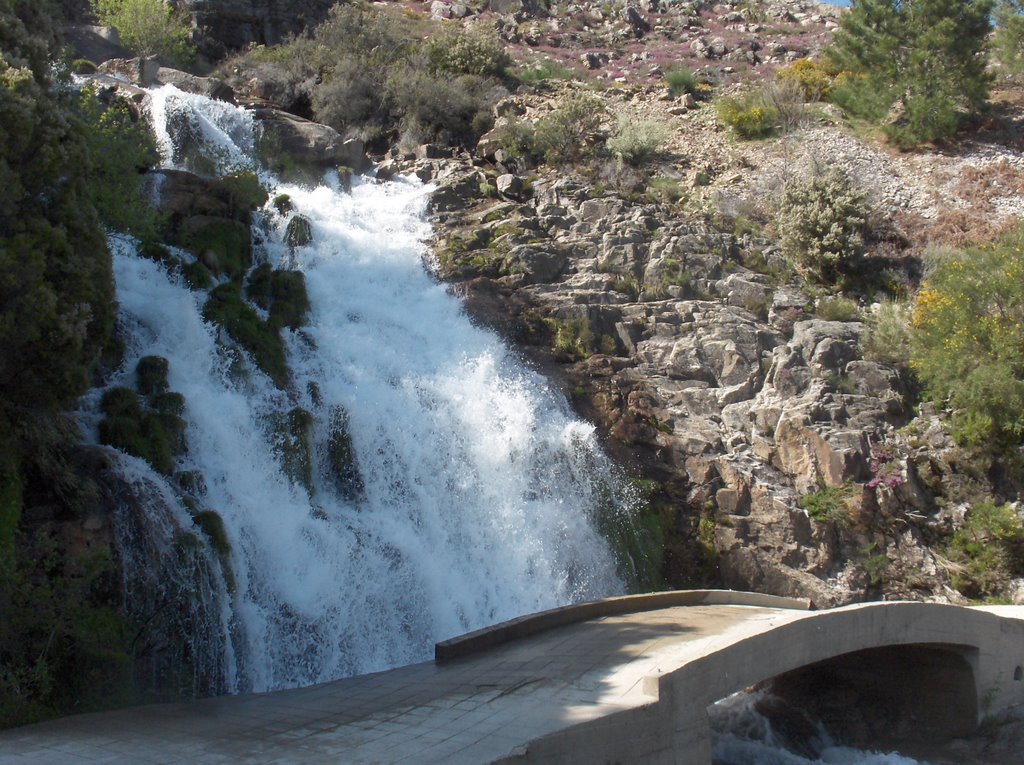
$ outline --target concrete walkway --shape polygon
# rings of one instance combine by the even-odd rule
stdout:
[[[474,763],[485,763],[514,754],[537,737],[628,708],[652,703],[644,678],[671,671],[691,659],[748,636],[809,615],[806,611],[718,605],[683,607],[606,617],[555,629],[441,665],[430,662],[301,689],[128,709],[114,712],[76,716],[0,733],[0,763],[183,763]]]
[[[71,717],[0,733],[0,764],[127,763],[346,763],[461,763],[474,765],[527,754],[528,745],[541,737],[629,710],[654,710],[661,682],[684,667],[710,666],[706,659],[720,654],[729,669],[714,668],[703,682],[696,670],[686,684],[695,702],[740,664],[732,656],[741,644],[779,636],[779,647],[751,658],[764,670],[769,657],[794,645],[794,623],[809,619],[805,633],[819,633],[829,622],[878,624],[878,606],[819,612],[741,605],[693,605],[594,617],[575,624],[551,625],[536,634],[520,630],[512,641],[491,647],[476,645],[468,654],[441,664],[429,662],[301,689],[153,706]],[[912,609],[902,631],[922,622],[918,614],[943,617],[971,611],[946,607],[893,605],[893,614]],[[1024,618],[1024,608],[988,609],[1003,617]],[[840,645],[851,630],[843,628],[834,641]],[[671,749],[663,752],[663,761],[679,760]],[[701,700],[697,712],[706,721]]]

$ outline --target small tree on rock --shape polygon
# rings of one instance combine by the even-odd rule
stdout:
[[[835,101],[852,112],[872,112],[863,116],[881,117],[894,106],[899,110],[886,129],[901,147],[941,139],[956,133],[965,119],[986,107],[991,76],[986,72],[986,40],[991,27],[992,0],[853,0],[850,10],[844,14],[829,55],[835,63],[851,75],[835,95]]]
[[[100,23],[117,29],[123,44],[135,53],[142,56],[155,56],[170,64],[182,64],[191,60],[194,54],[190,41],[190,21],[187,14],[178,11],[165,0],[91,0],[91,8]]]

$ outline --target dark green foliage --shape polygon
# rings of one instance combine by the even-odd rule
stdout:
[[[327,461],[328,473],[342,497],[351,502],[358,501],[364,497],[365,485],[359,469],[349,429],[347,412],[340,407],[333,407],[330,416],[330,429],[327,452]]]
[[[276,413],[270,417],[270,422],[275,450],[284,473],[292,483],[301,485],[311,494],[313,493],[311,428],[313,424],[313,416],[306,410],[296,406],[286,414]]]
[[[293,205],[290,195],[286,194],[278,194],[274,199],[272,203],[273,207],[282,215],[286,215],[292,211]]]
[[[996,29],[992,42],[992,47],[1002,67],[1001,73],[1007,78],[1018,79],[1024,72],[1024,0],[996,0],[995,20]]]
[[[870,116],[880,114],[882,104],[899,105],[900,115],[885,128],[897,145],[908,146],[945,138],[955,133],[967,118],[982,111],[987,103],[990,76],[986,72],[985,44],[990,27],[992,0],[916,0],[912,3],[899,0],[858,0],[842,18],[840,31],[835,35],[830,57],[838,67],[853,75],[843,82],[836,97],[845,106]]]
[[[297,329],[304,325],[309,308],[309,302],[305,284],[304,274],[300,271],[276,270],[272,274],[271,292],[270,321],[273,326]]]
[[[261,185],[257,175],[253,172],[239,171],[228,175],[220,179],[219,184],[221,190],[226,193],[229,204],[233,210],[253,211],[261,207],[269,200],[269,195],[265,188]],[[248,222],[247,215],[242,222]]]
[[[849,503],[853,495],[854,490],[851,484],[844,484],[839,486],[832,487],[821,485],[818,491],[806,495],[799,500],[799,506],[805,510],[812,519],[821,522],[835,522],[843,525],[849,521]]]
[[[387,84],[387,93],[401,114],[400,126],[407,139],[417,143],[434,142],[471,146],[493,125],[492,104],[497,100],[500,92],[491,80],[474,75],[463,75],[455,78],[438,76],[415,68],[397,69]]]
[[[296,215],[289,221],[285,235],[285,241],[290,248],[296,248],[310,244],[313,240],[312,225],[310,220],[304,216],[300,215]]]
[[[288,372],[283,345],[277,329],[272,324],[262,321],[256,312],[244,300],[240,287],[232,282],[218,286],[212,291],[203,311],[204,319],[223,326],[230,337],[250,354],[256,364],[283,390],[288,384]]]
[[[698,88],[699,80],[695,73],[692,70],[684,68],[673,68],[666,71],[664,75],[667,84],[673,97],[678,97],[685,94],[696,94]]]
[[[270,324],[276,328],[285,327],[297,329],[304,325],[309,307],[303,272],[278,269],[273,271],[268,264],[263,264],[252,271],[246,287],[246,294],[253,303],[270,313]]]
[[[993,244],[935,254],[933,268],[918,295],[912,320],[911,343],[911,366],[926,386],[926,394],[940,406],[952,408],[952,433],[960,445],[1011,455],[1017,452],[1024,436],[1024,237],[1023,227]]]
[[[171,475],[174,465],[174,456],[184,451],[183,435],[185,424],[181,418],[173,414],[163,414],[145,409],[138,395],[130,388],[114,388],[105,393],[101,403],[101,408],[105,416],[99,427],[101,442],[145,460],[156,470],[165,475]]]
[[[604,118],[604,106],[600,100],[590,94],[581,94],[564,101],[559,107],[539,120],[535,127],[534,138],[536,149],[550,164],[556,164],[577,161],[593,150],[593,139]]]
[[[193,519],[197,527],[199,527],[208,539],[215,552],[220,556],[229,556],[232,548],[221,516],[217,512],[208,510],[195,513]]]
[[[225,275],[232,279],[240,279],[252,264],[252,244],[249,226],[239,221],[224,218],[200,215],[191,217],[183,223],[179,234],[182,244],[195,255],[206,260],[206,264],[216,273]]]
[[[990,501],[975,503],[968,512],[963,526],[955,531],[944,551],[951,564],[951,578],[953,586],[968,597],[979,598],[1002,595],[1013,577],[1024,575],[1024,526],[1012,505],[998,505]]]
[[[20,533],[13,556],[0,556],[0,689],[0,727],[26,724],[64,713],[104,708],[133,701],[133,682],[129,652],[131,636],[125,622],[115,608],[113,564],[108,551],[74,555],[66,553],[45,527],[31,533]]]
[[[501,79],[506,76],[508,68],[512,65],[512,58],[506,53],[503,43],[496,35],[484,33],[475,29],[455,28],[439,36],[433,38],[426,43],[425,51],[431,67],[436,74],[488,76]]]
[[[254,304],[264,310],[269,311],[271,306],[272,294],[273,270],[269,263],[264,263],[256,267],[250,274],[246,286],[246,295]]]
[[[212,286],[213,282],[213,278],[208,268],[201,263],[197,261],[182,266],[181,271],[186,283],[194,290],[205,290]]]
[[[166,392],[169,388],[168,379],[169,364],[166,358],[155,356],[145,356],[140,359],[136,367],[137,387],[140,393],[147,396]]]
[[[854,187],[849,177],[843,170],[834,168],[824,173],[815,174],[807,178],[795,178],[786,183],[778,203],[775,225],[780,235],[780,242],[786,259],[813,278],[827,284],[832,284],[849,271],[849,266],[862,251],[869,213],[865,193]]]
[[[274,48],[258,48],[229,62],[232,77],[246,71],[282,93],[282,100],[311,106],[314,118],[346,135],[358,136],[374,145],[384,147],[402,133],[407,142],[442,142],[471,145],[491,126],[493,104],[507,92],[501,84],[510,61],[498,39],[479,32],[455,31],[439,33],[434,24],[395,14],[362,2],[335,4],[329,19],[314,31],[312,39],[302,38]]]
[[[159,158],[154,137],[147,123],[121,98],[105,104],[91,91],[85,89],[76,103],[77,114],[87,128],[83,132],[91,162],[91,188],[94,203],[103,223],[113,230],[129,232],[144,240],[154,239],[158,226],[157,215],[149,204],[141,187],[143,174],[158,163]]]

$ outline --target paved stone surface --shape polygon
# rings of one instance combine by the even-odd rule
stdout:
[[[527,745],[544,735],[656,703],[657,679],[752,638],[804,619],[817,619],[807,630],[814,632],[837,612],[815,612],[732,605],[707,605],[670,608],[598,618],[547,631],[440,665],[429,662],[301,689],[153,706],[71,717],[0,733],[0,764],[61,763],[343,763],[357,765],[368,763],[485,763],[528,752]],[[985,608],[1004,617],[1024,618],[1024,607]],[[881,611],[865,610],[867,624]],[[694,697],[702,697],[701,689],[687,686]],[[704,757],[694,749],[693,761]]]
[[[690,659],[746,636],[807,616],[807,612],[737,606],[691,606],[608,617],[560,628],[440,666],[430,662],[295,690],[144,707],[67,718],[0,733],[0,763],[328,763],[482,763],[508,756],[539,736],[624,709],[655,702],[644,690],[644,677],[670,672]]]

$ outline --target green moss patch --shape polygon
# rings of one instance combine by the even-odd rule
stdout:
[[[184,435],[185,421],[178,415],[153,411],[143,405],[142,401],[135,391],[123,387],[109,390],[102,399],[101,408],[105,416],[99,427],[101,442],[114,447],[145,460],[156,470],[165,475],[170,475],[174,466],[174,457],[185,450]]]
[[[183,246],[203,261],[212,272],[224,275],[232,279],[240,279],[252,264],[252,244],[249,226],[239,221],[216,217],[199,215],[184,220],[179,232],[179,240]]]
[[[166,392],[169,387],[168,378],[169,364],[167,359],[159,356],[145,356],[140,359],[136,367],[137,387],[140,393],[147,396]]]
[[[245,302],[238,284],[228,283],[219,286],[212,291],[203,310],[205,320],[217,323],[225,329],[230,337],[250,354],[257,365],[283,390],[287,385],[289,376],[283,345],[277,327],[260,319],[256,311]]]
[[[312,471],[312,451],[311,430],[313,423],[313,416],[306,410],[300,407],[295,407],[286,414],[275,413],[270,420],[275,449],[283,471],[292,483],[301,484],[311,496],[314,491]]]
[[[246,287],[246,293],[252,302],[270,313],[270,324],[277,328],[284,327],[297,329],[305,324],[309,306],[309,302],[303,272],[279,269],[273,271],[268,264],[263,264],[253,271]]]
[[[362,500],[365,494],[365,485],[359,469],[350,432],[347,412],[342,407],[333,407],[330,416],[330,429],[327,452],[328,474],[341,496],[351,502]]]

